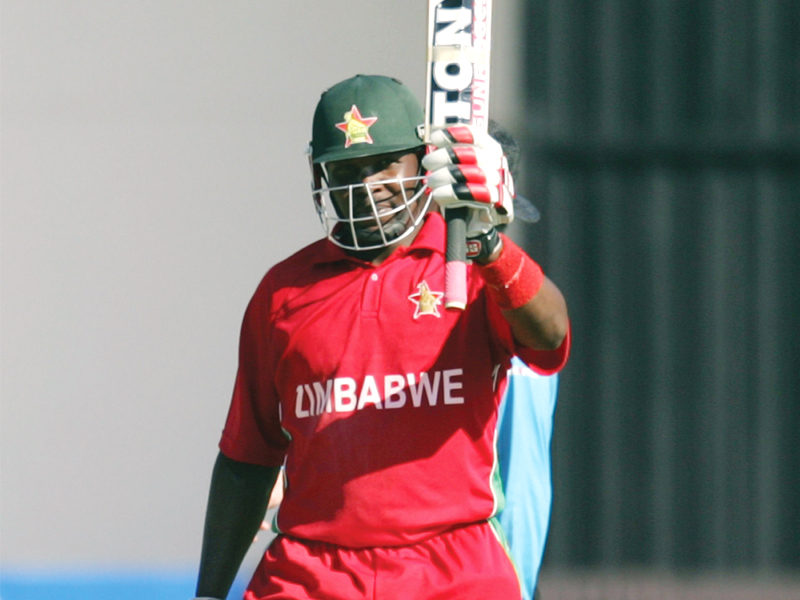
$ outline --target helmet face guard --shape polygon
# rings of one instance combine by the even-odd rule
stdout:
[[[312,164],[313,194],[315,206],[327,238],[339,247],[354,251],[369,251],[387,247],[409,236],[422,222],[430,204],[431,197],[426,188],[424,175],[420,173],[412,177],[398,177],[370,183],[357,183],[330,187],[326,164]],[[389,188],[396,192],[391,198],[377,201],[373,190],[378,187]]]

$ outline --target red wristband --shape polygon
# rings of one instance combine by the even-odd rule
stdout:
[[[487,289],[502,310],[508,310],[518,308],[524,305],[536,295],[541,287],[544,280],[544,275],[541,267],[505,235],[501,234],[503,248],[498,259],[486,265],[477,265],[487,285]]]

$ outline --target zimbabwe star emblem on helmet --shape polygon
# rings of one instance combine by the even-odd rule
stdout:
[[[345,148],[349,147],[353,144],[365,143],[372,144],[373,140],[369,133],[369,129],[378,119],[378,117],[362,117],[359,108],[354,104],[350,110],[344,114],[344,122],[336,124],[336,128],[342,130],[345,134]]]
[[[413,318],[416,319],[423,315],[432,315],[436,317],[441,317],[437,306],[441,305],[443,293],[431,291],[427,283],[423,280],[417,287],[419,291],[407,297],[409,300],[416,305]]]

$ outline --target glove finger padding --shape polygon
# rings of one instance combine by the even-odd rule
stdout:
[[[433,130],[430,136],[430,143],[439,148],[458,145],[465,145],[474,146],[487,149],[502,154],[502,148],[500,144],[485,131],[467,124],[459,124]]]
[[[433,189],[447,185],[464,184],[484,184],[497,187],[501,182],[501,176],[499,171],[486,171],[477,165],[468,164],[470,165],[452,165],[440,168],[435,171],[428,176],[428,186]]]
[[[453,208],[463,206],[476,209],[481,209],[492,208],[498,203],[499,195],[498,187],[479,183],[461,183],[457,184],[447,184],[436,187],[432,189],[432,196],[435,201],[445,208]]]
[[[493,152],[473,146],[461,146],[457,147],[447,147],[439,148],[424,157],[422,163],[424,168],[429,171],[434,172],[451,165],[478,165],[482,168],[490,170],[500,169],[499,163],[502,153],[498,156]]]
[[[466,207],[475,212],[468,221],[468,237],[485,233],[488,227],[513,221],[513,202],[514,192],[513,183],[501,145],[485,132],[468,125],[455,125],[450,127],[435,130],[431,133],[430,142],[438,148],[425,156],[422,162],[424,168],[429,171],[428,183],[433,199],[442,209]]]

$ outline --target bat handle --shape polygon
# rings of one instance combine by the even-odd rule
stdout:
[[[455,309],[462,310],[466,309],[467,299],[466,224],[469,209],[465,207],[446,209],[445,216],[447,227],[446,257],[445,272],[445,307]]]

